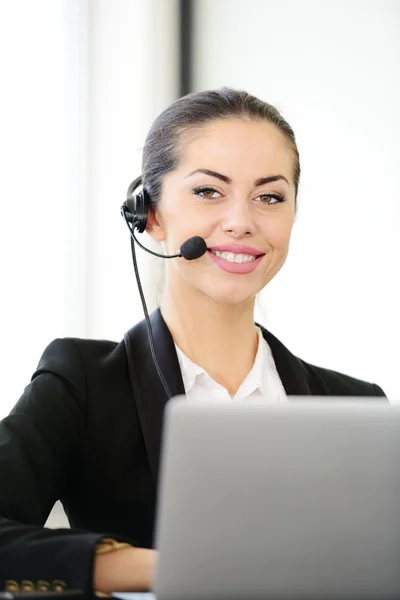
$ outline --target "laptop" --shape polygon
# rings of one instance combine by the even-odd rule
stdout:
[[[400,406],[392,406],[381,398],[290,398],[288,404],[272,406],[261,402],[228,404],[211,401],[189,403],[183,396],[168,402],[165,415],[159,501],[157,511],[156,547],[159,554],[154,590],[157,600],[351,600],[400,599]]]

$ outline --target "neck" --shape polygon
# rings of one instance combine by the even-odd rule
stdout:
[[[199,293],[195,290],[184,295],[172,294],[170,289],[166,288],[161,306],[161,312],[175,342],[180,349],[194,362],[199,365],[216,381],[228,389],[231,395],[234,395],[254,364],[258,343],[257,331],[254,322],[254,300],[239,306],[233,306],[221,303]]]

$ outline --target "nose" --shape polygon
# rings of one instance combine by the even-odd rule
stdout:
[[[223,232],[236,239],[253,236],[255,232],[255,225],[251,207],[247,201],[242,198],[234,201],[224,215],[221,225]]]

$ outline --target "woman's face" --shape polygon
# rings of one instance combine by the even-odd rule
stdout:
[[[272,124],[235,119],[213,121],[182,146],[179,167],[164,177],[161,197],[154,215],[150,216],[148,230],[155,239],[164,242],[167,254],[177,252],[184,241],[193,236],[202,236],[207,243],[208,251],[201,258],[191,261],[180,258],[169,261],[167,283],[177,293],[194,292],[219,302],[234,305],[253,301],[257,293],[267,285],[284,264],[288,252],[290,237],[295,215],[295,191],[293,179],[293,157],[282,134]]]

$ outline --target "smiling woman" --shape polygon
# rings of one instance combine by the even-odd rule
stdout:
[[[187,240],[196,236],[204,239],[208,250],[194,260],[174,259],[169,261],[161,306],[151,316],[157,358],[172,396],[185,394],[188,400],[207,397],[232,402],[255,400],[270,403],[285,403],[288,396],[384,396],[379,386],[309,364],[293,355],[270,332],[254,323],[255,296],[272,280],[286,262],[294,220],[300,173],[299,155],[293,131],[275,108],[243,91],[225,89],[188,95],[171,105],[155,121],[146,140],[143,156],[143,175],[132,184],[133,226],[148,233],[172,254]],[[141,321],[126,334],[122,343],[76,339],[55,340],[44,352],[36,373],[9,417],[0,424],[0,588],[29,578],[64,581],[68,587],[107,592],[150,589],[156,560],[153,541],[163,413],[167,398],[155,366],[145,323]],[[73,529],[49,532],[42,527],[53,504],[61,498]],[[24,484],[36,493],[25,494]]]
[[[286,260],[295,213],[300,174],[299,155],[293,130],[274,107],[244,92],[227,89],[191,94],[168,107],[155,121],[147,138],[143,158],[143,184],[152,202],[146,229],[154,239],[163,243],[168,254],[177,250],[185,239],[198,234],[205,239],[209,251],[206,256],[191,264],[181,260],[168,264],[161,308],[177,346],[196,364],[201,365],[213,381],[225,388],[234,397],[254,363],[257,346],[257,336],[254,321],[254,302],[256,296],[280,270]],[[193,322],[193,310],[198,318]]]

